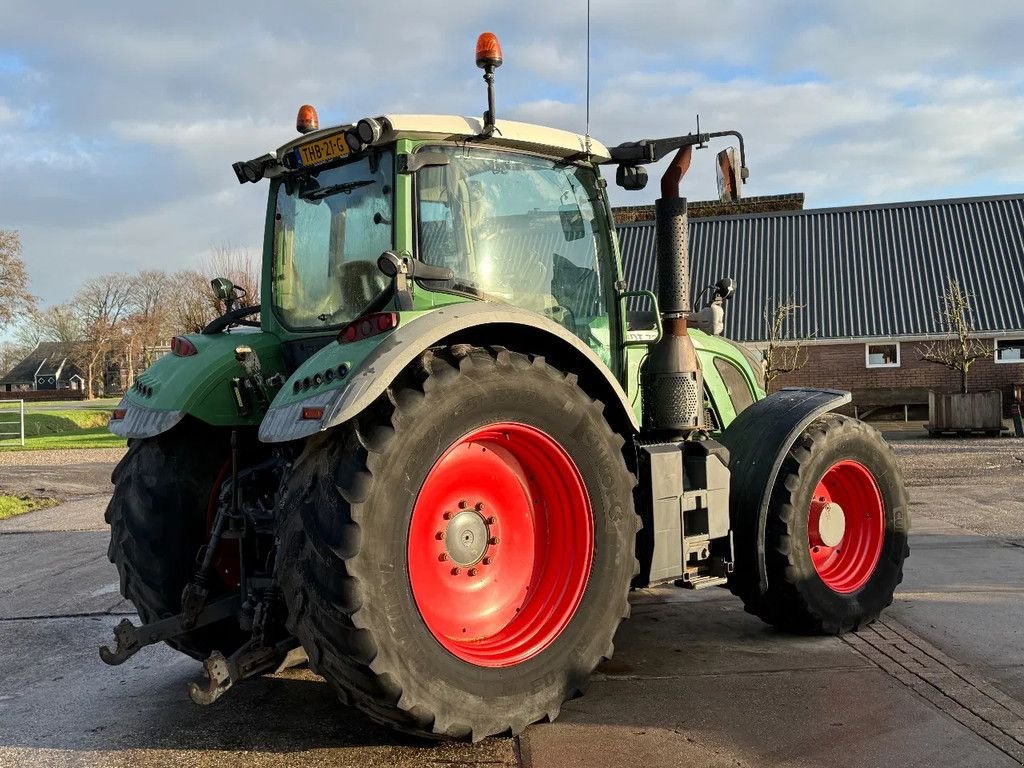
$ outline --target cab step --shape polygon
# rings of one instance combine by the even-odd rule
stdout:
[[[727,582],[727,577],[714,575],[693,575],[685,572],[682,577],[674,582],[676,586],[687,589],[697,590],[715,586],[725,585]]]

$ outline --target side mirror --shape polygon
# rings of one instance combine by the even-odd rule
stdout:
[[[435,151],[420,151],[406,156],[404,163],[404,167],[400,167],[399,173],[413,174],[426,167],[433,167],[449,165],[451,157],[448,153]]]
[[[210,283],[216,298],[225,302],[237,300],[238,296],[235,286],[231,280],[227,278],[219,277],[213,279]]]
[[[736,287],[735,279],[730,278],[722,278],[714,285],[715,294],[723,300],[728,300],[734,295]]]
[[[620,165],[617,170],[616,175],[616,182],[618,186],[630,191],[637,191],[645,188],[648,181],[648,174],[646,169],[641,165]]]
[[[584,238],[586,234],[583,216],[581,211],[578,205],[562,205],[559,210],[560,220],[564,238],[567,242],[578,240]]]

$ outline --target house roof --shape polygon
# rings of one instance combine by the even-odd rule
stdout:
[[[68,359],[68,346],[59,342],[41,342],[20,362],[0,380],[0,384],[16,384],[35,383],[37,375],[60,376],[61,380],[66,380],[80,371]]]
[[[791,318],[785,335],[796,338],[837,339],[943,335],[942,297],[950,277],[958,279],[971,298],[973,324],[978,333],[1024,332],[1024,194],[939,200],[694,219],[689,222],[692,296],[724,276],[737,280],[737,292],[726,308],[726,335],[740,341],[765,341],[763,312],[767,302],[791,297],[802,306]],[[618,230],[625,274],[631,289],[653,289],[655,285],[655,231],[653,221],[619,226]]]

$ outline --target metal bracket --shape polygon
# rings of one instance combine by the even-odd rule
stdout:
[[[163,641],[232,616],[239,610],[240,604],[238,595],[232,595],[209,605],[200,612],[191,626],[186,628],[181,614],[137,627],[129,619],[124,619],[114,628],[115,646],[113,650],[108,646],[104,646],[99,649],[100,658],[105,663],[113,666],[121,664],[144,647]]]

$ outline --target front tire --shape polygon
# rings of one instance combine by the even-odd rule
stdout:
[[[562,374],[537,357],[465,348],[426,353],[421,371],[392,386],[387,397],[359,419],[309,441],[285,483],[278,573],[289,614],[289,628],[301,641],[314,668],[350,703],[377,720],[412,733],[477,739],[504,732],[518,733],[533,721],[557,716],[562,701],[582,691],[593,668],[612,653],[612,637],[628,609],[628,587],[637,567],[632,548],[638,521],[632,506],[633,479],[622,456],[623,440],[606,424],[600,404],[585,395],[572,375]]]
[[[733,588],[743,599],[747,610],[773,625],[789,631],[811,634],[840,634],[870,624],[892,602],[894,591],[902,580],[904,559],[908,556],[909,508],[903,480],[893,453],[877,431],[862,422],[836,414],[827,414],[810,425],[789,450],[773,489],[766,524],[765,549],[768,591]]]

